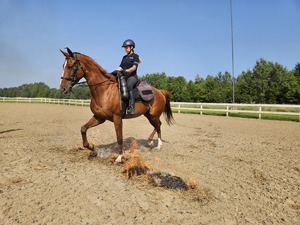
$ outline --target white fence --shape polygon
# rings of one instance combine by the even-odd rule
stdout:
[[[57,104],[66,105],[85,106],[89,106],[90,104],[90,100],[86,100],[70,99],[62,99],[44,98],[19,98],[21,97],[14,98],[4,97],[0,97],[0,102],[4,102],[23,103],[38,103]]]
[[[183,111],[193,111],[198,113],[202,115],[203,113],[208,112],[225,113],[227,117],[231,114],[245,113],[250,114],[257,114],[259,119],[261,119],[262,114],[275,115],[279,115],[296,116],[300,119],[300,105],[291,105],[269,104],[244,104],[222,103],[192,103],[176,102],[172,102],[171,105],[173,111],[177,111],[179,113]]]
[[[173,111],[178,113],[185,112],[189,112],[198,113],[202,115],[204,113],[224,113],[227,117],[231,114],[240,114],[238,113],[254,114],[258,115],[259,120],[263,114],[274,115],[280,115],[293,116],[298,117],[300,122],[300,105],[290,105],[268,104],[243,104],[221,103],[198,103],[176,102],[171,102],[171,107]],[[85,106],[89,106],[90,100],[64,99],[40,98],[18,98],[0,97],[0,102],[31,103],[36,103],[59,104],[66,105]]]

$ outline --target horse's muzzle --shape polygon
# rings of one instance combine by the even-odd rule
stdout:
[[[71,92],[72,90],[72,85],[68,85],[64,86],[61,85],[60,87],[60,91],[65,94],[67,94]]]

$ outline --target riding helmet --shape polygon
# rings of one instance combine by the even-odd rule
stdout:
[[[132,47],[135,48],[135,44],[133,40],[129,39],[128,39],[124,41],[122,47],[130,46],[134,46]]]

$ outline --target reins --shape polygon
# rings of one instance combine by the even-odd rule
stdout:
[[[88,84],[87,85],[87,81],[79,82],[75,83],[75,85],[79,85],[86,84],[85,86],[89,86],[89,87],[101,85],[109,81],[113,81],[111,80],[113,79],[109,78],[107,80],[94,84]]]

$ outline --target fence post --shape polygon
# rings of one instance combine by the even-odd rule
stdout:
[[[262,108],[263,107],[259,106],[259,119],[261,119],[261,114]]]
[[[227,104],[226,109],[226,117],[228,117],[229,113],[229,106]]]
[[[178,108],[178,113],[180,113],[180,108],[181,108],[179,103]]]
[[[202,108],[203,110],[203,105],[201,103],[200,108],[200,115],[203,115]]]

